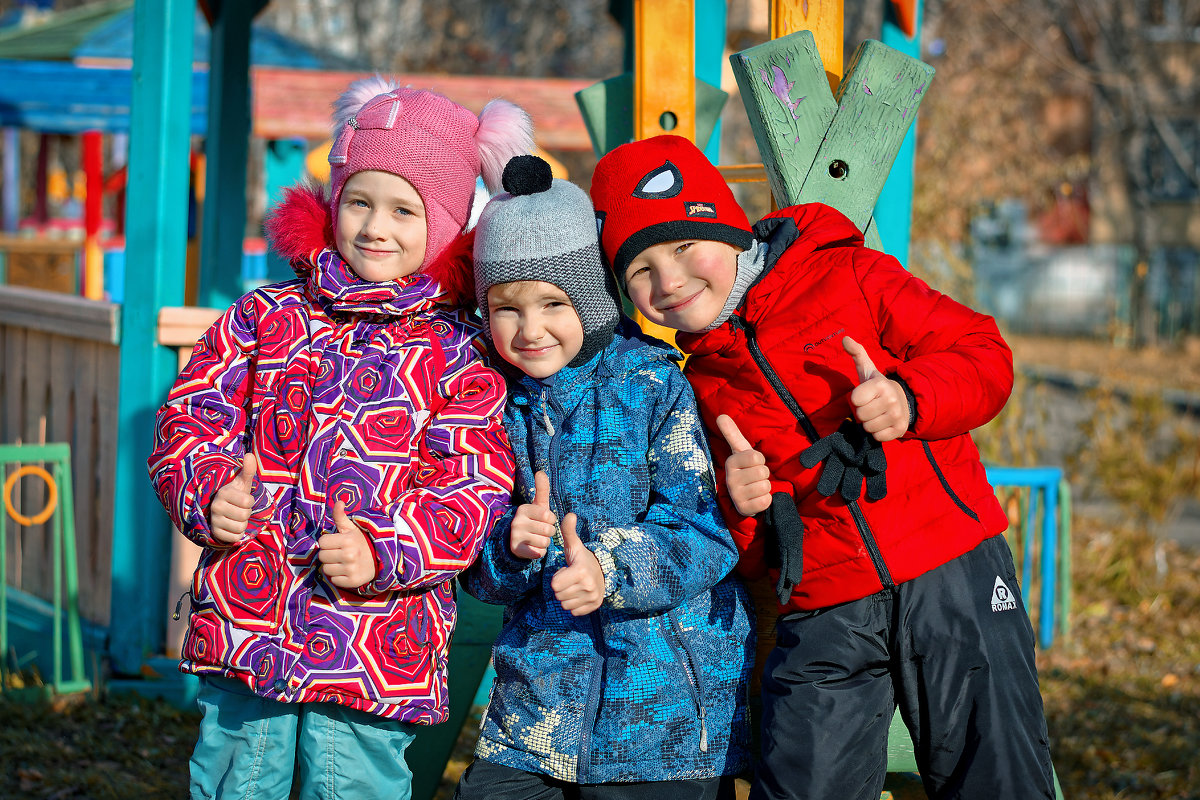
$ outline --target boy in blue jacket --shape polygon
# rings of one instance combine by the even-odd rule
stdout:
[[[733,777],[748,765],[747,687],[753,652],[748,596],[732,572],[738,555],[716,504],[713,468],[692,392],[676,365],[674,351],[637,330],[619,314],[613,285],[600,259],[593,209],[583,190],[551,177],[549,165],[534,156],[518,156],[505,168],[504,192],[491,200],[480,216],[474,246],[476,293],[493,348],[508,376],[509,394],[504,420],[517,463],[518,503],[494,527],[477,562],[461,577],[466,590],[482,601],[506,605],[505,624],[492,652],[496,676],[474,761],[458,785],[456,798],[733,798]]]

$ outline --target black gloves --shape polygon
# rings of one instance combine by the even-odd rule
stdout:
[[[780,567],[779,577],[776,587],[776,593],[780,604],[785,604],[790,596],[793,588],[801,580],[803,565],[803,537],[804,525],[791,495],[785,492],[777,492],[772,495],[772,503],[765,513],[765,522],[774,535],[776,546],[776,553],[772,554],[768,551],[768,565]]]
[[[878,500],[886,496],[886,458],[881,444],[863,430],[861,425],[850,419],[846,419],[837,431],[822,438],[803,451],[800,457],[801,464],[806,468],[811,468],[821,462],[825,462],[816,490],[824,496],[829,497],[839,490],[842,497],[848,502],[859,499],[865,480],[868,500]]]

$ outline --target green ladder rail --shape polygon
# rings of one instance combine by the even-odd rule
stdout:
[[[53,538],[53,615],[52,626],[53,650],[52,689],[59,694],[86,691],[92,687],[85,674],[81,625],[78,609],[78,579],[70,445],[66,443],[0,445],[0,467],[6,476],[4,483],[4,515],[0,530],[0,585],[0,692],[8,686],[6,658],[9,651],[7,565],[9,520],[21,525],[40,524],[50,519]],[[21,478],[32,474],[46,480],[49,497],[45,508],[35,515],[26,516],[16,511],[11,496]],[[71,676],[69,680],[63,677],[63,649],[64,601]],[[35,464],[49,464],[50,472]],[[8,465],[20,465],[10,472]]]

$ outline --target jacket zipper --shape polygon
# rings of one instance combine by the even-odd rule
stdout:
[[[758,342],[754,326],[746,319],[733,314],[729,320],[732,327],[741,331],[745,334],[749,351],[759,369],[780,398],[802,425],[811,442],[815,442],[821,438],[812,423],[771,365]],[[847,503],[862,540],[868,552],[882,585],[886,588],[894,588],[895,584],[883,559],[868,523],[857,499]]]
[[[588,699],[582,719],[576,770],[576,782],[583,783],[590,761],[588,756],[591,736],[600,701],[600,679],[603,669],[603,656],[598,654],[593,666],[589,682]],[[543,388],[542,412],[546,429],[550,436],[548,451],[547,477],[550,483],[551,505],[561,524],[563,505],[557,496],[554,466],[557,462],[559,431],[553,424],[547,412],[547,407],[559,417],[559,427],[565,420],[565,413],[547,390]],[[589,615],[595,641],[599,649],[603,643],[602,630],[597,611]],[[559,533],[555,535],[560,548],[566,549]]]
[[[680,648],[672,648],[689,684],[698,712],[700,724],[699,741],[699,750],[707,753],[708,747],[706,720],[706,708],[704,704],[702,688],[699,684],[701,680],[700,673],[696,666],[696,660],[684,636],[674,610],[667,611],[667,616]]]

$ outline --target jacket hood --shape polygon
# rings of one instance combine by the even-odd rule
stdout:
[[[324,185],[301,184],[285,190],[282,200],[271,209],[264,221],[264,226],[273,251],[287,260],[298,277],[306,280],[316,265],[322,251],[328,250],[336,253],[336,248],[330,200]],[[472,250],[474,234],[472,230],[457,237],[433,260],[419,271],[438,286],[437,302],[456,307],[469,307],[474,305]]]
[[[864,243],[864,235],[850,219],[832,207],[821,203],[809,203],[781,209],[770,214],[754,225],[754,232],[757,239],[769,243],[768,260],[768,270],[785,249],[794,248],[792,252],[801,257],[817,251],[829,248],[858,246]]]

